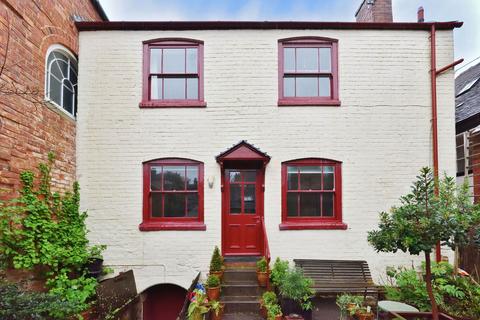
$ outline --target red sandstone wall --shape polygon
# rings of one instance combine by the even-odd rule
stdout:
[[[46,52],[51,44],[61,44],[77,55],[78,49],[78,35],[72,15],[80,16],[85,20],[100,20],[100,17],[88,0],[0,0],[0,69],[4,62],[8,42],[8,53],[0,82],[9,90],[15,87],[21,90],[27,87],[39,93],[22,96],[5,94],[4,90],[0,90],[0,116],[0,200],[10,198],[19,190],[19,173],[26,169],[35,169],[39,162],[46,161],[48,151],[55,152],[57,159],[53,175],[56,189],[63,190],[70,187],[75,178],[75,121],[64,114],[53,106],[43,102]],[[10,32],[10,41],[7,40]]]

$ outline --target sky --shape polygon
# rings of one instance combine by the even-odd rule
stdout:
[[[152,21],[205,20],[250,20],[254,21],[275,20],[322,21],[354,21],[354,15],[362,0],[99,0],[111,21],[133,21],[148,20]],[[398,22],[402,21],[416,22],[417,8],[422,5],[425,10],[425,21],[450,21],[457,20],[465,22],[463,27],[455,30],[455,59],[465,58],[465,62],[456,69],[460,72],[479,62],[480,58],[471,64],[465,65],[480,56],[480,0],[393,0],[393,9],[394,21]]]

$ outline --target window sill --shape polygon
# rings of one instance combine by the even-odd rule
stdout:
[[[348,227],[348,225],[342,222],[314,222],[308,221],[310,222],[304,221],[306,222],[284,222],[279,225],[279,230],[346,230]]]
[[[329,100],[310,98],[283,98],[278,100],[278,106],[341,106],[341,101],[339,100],[327,99]]]
[[[189,231],[206,231],[206,225],[201,222],[144,222],[139,225],[139,231],[160,231],[164,230]]]
[[[139,103],[139,107],[142,108],[204,108],[208,105],[205,101],[193,100],[170,100],[168,101],[143,101]]]

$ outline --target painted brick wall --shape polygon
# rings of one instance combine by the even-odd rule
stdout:
[[[367,231],[376,227],[379,213],[397,202],[399,196],[409,191],[410,185],[421,166],[432,166],[429,33],[424,31],[322,30],[293,31],[289,30],[228,30],[222,31],[101,31],[80,33],[80,55],[77,171],[82,190],[81,207],[89,210],[88,224],[92,241],[107,244],[106,263],[120,270],[133,268],[139,291],[163,281],[188,287],[197,271],[206,271],[213,246],[220,245],[221,215],[220,168],[213,157],[244,138],[272,157],[266,169],[265,194],[265,218],[272,255],[284,258],[367,259],[377,280],[387,265],[410,264],[418,258],[400,254],[376,254],[366,241]],[[142,161],[163,157],[185,157],[205,162],[205,178],[214,177],[213,189],[205,185],[205,220],[207,231],[173,231],[139,232],[142,210]],[[142,85],[142,41],[161,37],[184,37],[204,40],[205,44],[205,97],[208,104],[207,109],[139,109]],[[302,157],[322,157],[343,161],[343,214],[349,230],[329,230],[279,231],[281,216],[281,162]],[[339,78],[341,107],[277,107],[277,39],[309,35],[339,38]],[[440,170],[455,175],[454,106],[454,73],[450,71],[440,77],[438,82],[439,116]],[[453,40],[451,31],[438,32],[438,66],[446,65],[453,60]]]
[[[101,20],[89,0],[34,1],[18,0],[5,0],[0,2],[0,66],[4,64],[3,72],[0,78],[0,84],[4,90],[0,90],[3,94],[14,87],[21,89],[30,88],[33,93],[24,96],[0,94],[0,200],[10,198],[15,195],[19,187],[19,172],[28,169],[36,169],[38,163],[46,160],[48,151],[54,151],[57,157],[54,174],[55,187],[58,191],[70,188],[75,178],[75,121],[52,105],[43,102],[45,74],[45,56],[50,44],[60,44],[70,49],[75,55],[78,51],[78,33],[73,23],[72,15],[77,15],[86,20]],[[7,40],[10,32],[10,41]],[[8,53],[5,60],[8,45]]]

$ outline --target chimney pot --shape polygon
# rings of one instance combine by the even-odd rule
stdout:
[[[421,23],[425,21],[424,16],[424,9],[421,5],[418,9],[417,14],[417,22]]]

